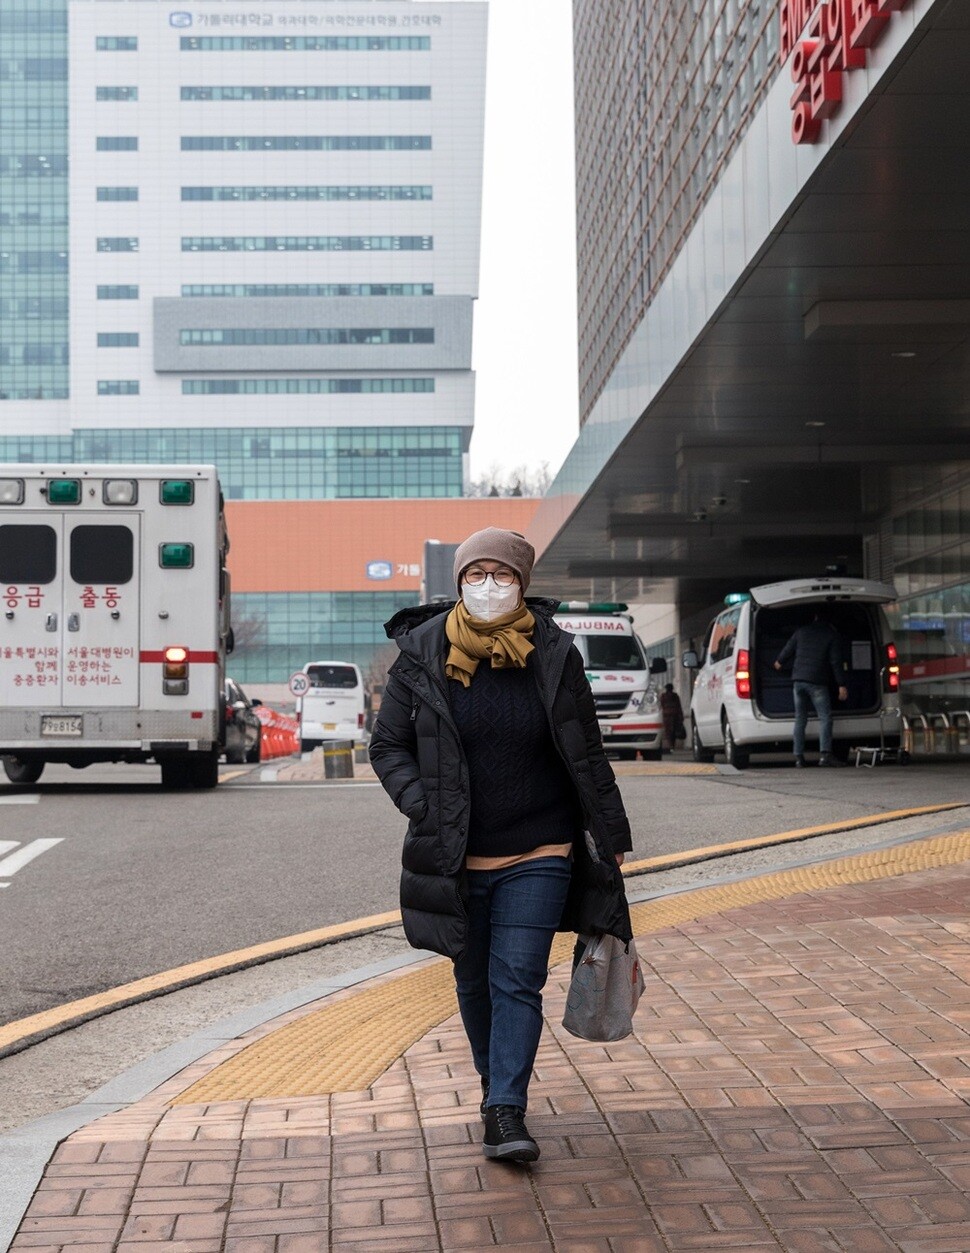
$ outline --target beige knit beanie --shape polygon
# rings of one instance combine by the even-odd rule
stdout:
[[[454,570],[455,583],[458,588],[461,573],[475,561],[490,560],[506,564],[518,574],[524,596],[528,587],[535,558],[535,549],[520,533],[495,527],[488,527],[472,534],[458,548],[455,555]]]

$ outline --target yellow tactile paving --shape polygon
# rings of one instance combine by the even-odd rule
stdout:
[[[646,762],[624,762],[611,761],[611,766],[617,776],[662,775],[706,775],[719,773],[718,765],[688,762],[680,763]]]
[[[365,1089],[412,1044],[457,1010],[451,963],[441,960],[398,978],[364,989],[360,993],[322,1007],[260,1039],[218,1065],[173,1101],[177,1104],[243,1100],[265,1097],[295,1097]],[[804,867],[773,873],[735,883],[700,889],[635,905],[631,910],[635,934],[642,935],[718,912],[804,892],[887,878],[964,861],[970,858],[970,830]],[[552,965],[566,960],[572,951],[573,937],[558,936],[553,948]]]

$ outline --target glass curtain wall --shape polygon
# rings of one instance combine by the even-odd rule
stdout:
[[[0,0],[0,400],[67,399],[69,382],[68,316],[68,123],[67,0]]]

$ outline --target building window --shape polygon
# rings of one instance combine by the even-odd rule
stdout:
[[[286,297],[402,296],[432,296],[434,292],[434,283],[353,283],[347,284],[317,283],[313,284],[186,284],[181,287],[181,297],[257,297],[261,298]]]
[[[138,136],[97,136],[96,141],[96,151],[138,151]]]
[[[96,36],[96,51],[138,51],[138,38],[133,36]]]
[[[344,378],[243,378],[239,379],[182,379],[182,391],[183,395],[266,395],[289,394],[368,394],[433,393],[435,389],[435,378],[390,378],[368,379]]]
[[[97,380],[97,395],[108,396],[127,396],[139,394],[140,388],[138,380]]]
[[[103,348],[139,347],[139,334],[135,332],[98,332],[97,337],[97,347]]]
[[[184,51],[220,51],[289,52],[312,51],[330,52],[353,51],[430,51],[431,39],[427,36],[391,36],[387,37],[365,36],[277,36],[223,36],[215,37],[183,36],[180,40],[180,49]]]
[[[97,290],[97,300],[135,300],[139,298],[139,285],[98,285]]]
[[[431,135],[277,135],[251,135],[233,136],[203,135],[181,137],[182,151],[327,151],[430,150],[432,146]],[[102,142],[100,138],[97,143],[100,149]]]
[[[431,344],[435,341],[434,328],[334,328],[324,327],[302,328],[242,328],[184,329],[180,331],[180,344],[202,346],[260,345],[299,346],[306,345],[378,345],[401,344]]]
[[[384,201],[419,200],[428,201],[432,200],[432,187],[428,185],[268,185],[226,185],[222,186],[182,186],[181,192],[182,201],[258,201],[262,200],[307,201]]]
[[[96,86],[96,101],[120,101],[125,102],[138,100],[138,86]]]
[[[431,86],[411,85],[386,86],[376,85],[348,86],[292,85],[273,86],[254,85],[215,85],[211,86],[182,86],[180,92],[181,101],[341,101],[431,100]]]
[[[412,251],[433,249],[433,236],[252,236],[232,237],[215,236],[211,237],[182,237],[181,248],[183,252],[194,251],[208,252],[221,251],[387,251],[393,250]]]
[[[139,197],[139,191],[138,187],[120,186],[105,186],[96,188],[96,197],[98,201],[137,201]]]
[[[139,239],[135,237],[97,237],[97,252],[137,252],[139,248]]]

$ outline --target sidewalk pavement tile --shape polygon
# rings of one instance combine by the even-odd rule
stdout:
[[[421,1038],[365,1091],[171,1105],[171,1101],[244,1045],[300,1018],[291,1012],[191,1066],[134,1106],[91,1123],[58,1147],[11,1248],[68,1253],[298,1253],[508,1249],[524,1253],[668,1253],[672,1250],[787,1250],[791,1253],[966,1253],[970,1246],[970,927],[966,920],[970,867],[964,863],[743,905],[645,935],[638,945],[650,976],[633,1037],[611,1045],[578,1041],[560,1027],[569,967],[560,965],[550,975],[529,1120],[543,1155],[529,1170],[484,1160],[480,1152],[479,1088],[457,1016]]]

